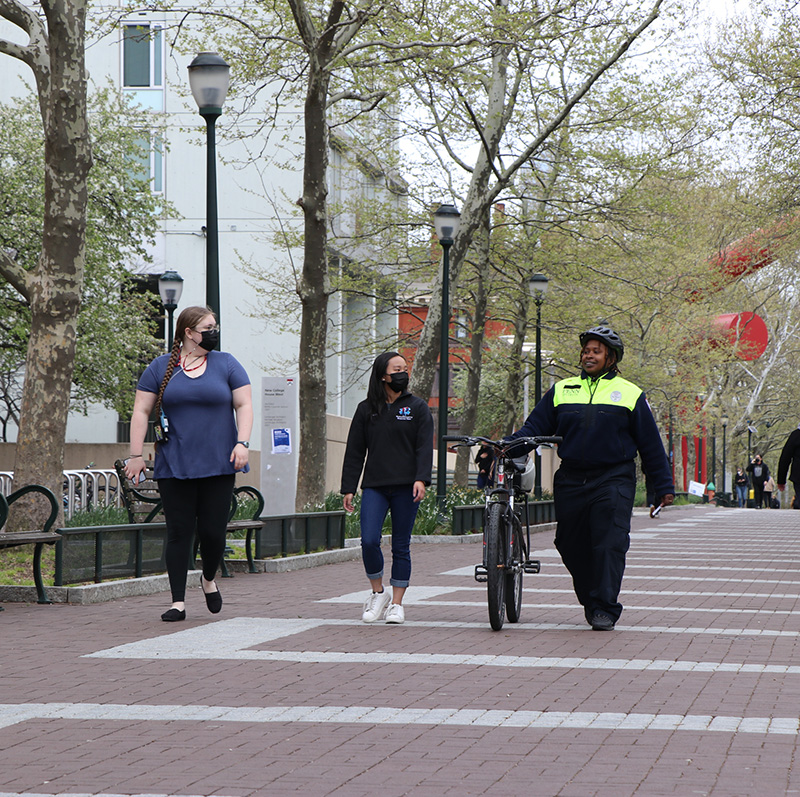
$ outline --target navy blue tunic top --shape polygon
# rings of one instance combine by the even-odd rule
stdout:
[[[205,372],[196,378],[188,377],[177,364],[163,395],[162,408],[168,420],[169,429],[167,442],[158,444],[154,468],[154,478],[194,479],[235,473],[234,465],[229,458],[238,438],[233,408],[232,391],[251,383],[242,365],[228,352],[211,351],[208,355]],[[153,361],[144,372],[137,386],[139,390],[157,394],[168,364],[169,354],[164,354]]]

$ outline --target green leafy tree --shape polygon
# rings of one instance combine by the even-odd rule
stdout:
[[[148,153],[142,151],[142,130],[149,132],[150,119],[123,104],[117,93],[103,90],[90,100],[90,119],[95,158],[87,183],[88,201],[85,280],[78,325],[71,398],[72,409],[84,409],[88,402],[100,402],[126,416],[131,409],[134,381],[144,361],[158,350],[151,321],[157,311],[152,298],[132,289],[134,279],[127,267],[133,262],[147,260],[146,246],[157,228],[161,204],[145,181],[136,174],[135,163]],[[42,244],[44,149],[36,101],[31,97],[0,106],[0,175],[4,205],[11,210],[0,222],[0,246],[13,254],[14,262],[27,271],[35,267]],[[5,283],[0,292],[0,324],[4,330],[4,344],[0,352],[0,397],[5,440],[9,424],[19,425],[20,387],[30,329],[30,311],[27,300]]]
[[[221,12],[209,5],[196,11],[218,21],[222,16],[229,24],[216,36],[221,50],[238,64],[239,85],[235,87],[249,111],[259,102],[261,90],[268,85],[271,105],[264,109],[265,124],[258,126],[257,133],[271,138],[280,149],[281,130],[289,117],[299,118],[303,132],[302,196],[293,200],[302,212],[302,263],[292,265],[296,292],[300,305],[299,384],[300,430],[297,508],[323,502],[327,452],[318,444],[325,436],[328,393],[326,363],[330,350],[328,338],[329,298],[335,290],[329,263],[333,239],[328,191],[328,171],[332,128],[355,131],[359,119],[370,113],[393,92],[396,82],[391,65],[414,58],[429,49],[456,49],[460,43],[441,23],[430,29],[424,14],[418,9],[369,0],[352,6],[339,0],[314,5],[303,0],[270,0],[242,7],[237,13]],[[351,235],[349,240],[336,240],[336,248],[348,257],[360,248]],[[295,236],[282,230],[280,235],[291,245]],[[292,151],[290,168],[297,169],[297,155]],[[362,251],[358,251],[358,261],[371,258]],[[354,233],[355,238],[367,239],[363,230]],[[341,268],[345,283],[352,277]]]

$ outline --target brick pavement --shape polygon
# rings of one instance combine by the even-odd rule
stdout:
[[[593,633],[586,625],[548,533],[535,536],[543,564],[542,574],[526,577],[522,622],[494,634],[488,625],[484,588],[470,578],[480,550],[478,545],[418,545],[412,549],[414,568],[403,627],[359,623],[364,580],[360,562],[349,562],[285,574],[245,575],[220,582],[226,604],[218,617],[207,614],[199,590],[189,598],[187,622],[174,625],[159,622],[165,595],[137,597],[99,605],[6,605],[0,616],[0,795],[353,795],[615,795],[781,795],[800,791],[800,776],[793,768],[800,726],[800,512],[701,508],[666,510],[658,521],[636,515],[622,601],[627,606],[615,633]]]

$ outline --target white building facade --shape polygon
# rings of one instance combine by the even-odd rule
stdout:
[[[258,401],[261,377],[296,374],[299,343],[299,309],[293,276],[301,265],[302,214],[295,202],[302,192],[303,141],[302,96],[285,94],[280,101],[294,105],[280,108],[276,124],[281,131],[274,141],[235,137],[262,116],[257,108],[244,115],[226,107],[217,123],[217,164],[221,346],[244,365],[254,386],[254,401]],[[153,190],[174,205],[179,216],[162,220],[150,261],[129,264],[157,292],[157,276],[167,271],[177,271],[185,281],[175,319],[185,306],[206,304],[206,151],[205,124],[189,91],[187,68],[194,55],[179,53],[170,46],[170,37],[176,36],[175,17],[151,12],[138,12],[121,19],[115,27],[87,45],[86,61],[92,87],[113,86],[153,114],[153,130],[141,130],[151,156],[133,167],[148,172]],[[376,351],[369,352],[369,341],[397,334],[397,313],[393,306],[336,292],[330,300],[330,357],[327,370],[330,414],[349,416],[366,393],[367,369]],[[114,412],[94,405],[87,416],[72,413],[68,424],[67,443],[107,443],[124,441],[125,429]],[[375,174],[365,172],[341,143],[332,149],[329,179],[331,202],[345,202],[348,191],[375,190]],[[0,100],[33,91],[30,77],[15,59],[3,56],[0,60]],[[261,408],[255,405],[254,449],[259,449]],[[332,266],[338,269],[345,260],[332,245]],[[404,202],[395,182],[392,202]],[[358,354],[348,354],[351,342],[359,344]],[[295,306],[295,318],[284,306]],[[262,95],[259,108],[270,100]]]

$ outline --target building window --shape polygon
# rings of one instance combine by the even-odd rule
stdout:
[[[123,28],[123,86],[127,88],[153,88],[163,86],[163,32],[161,27],[147,23],[124,23]]]
[[[131,159],[131,176],[136,180],[149,183],[153,193],[163,193],[163,139],[159,133],[150,134],[144,130],[141,136],[136,139],[140,149],[138,154]]]
[[[465,339],[469,336],[470,318],[466,313],[459,313],[453,322],[454,328],[454,334],[457,339]]]
[[[164,111],[164,38],[162,25],[143,21],[122,23],[122,85],[125,92],[135,103],[146,109],[158,112]]]

